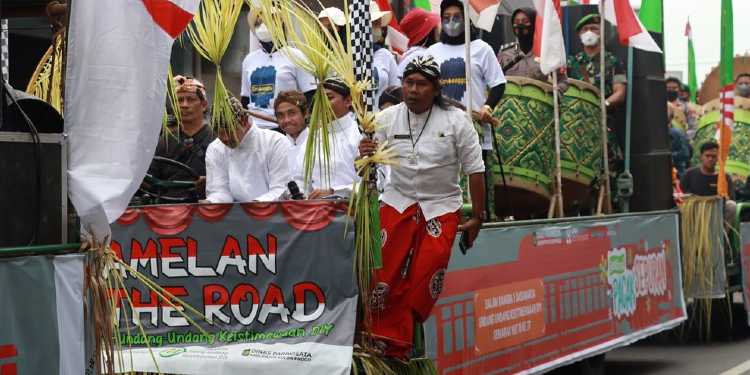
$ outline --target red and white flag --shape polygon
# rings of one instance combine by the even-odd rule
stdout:
[[[735,94],[735,84],[730,84],[721,88],[720,93],[720,113],[723,121],[719,121],[716,126],[717,128],[716,139],[720,141],[722,140],[721,135],[722,130],[726,130],[728,135],[725,139],[726,149],[731,145],[731,136],[734,129],[734,116]]]
[[[377,3],[381,11],[390,11],[393,16],[388,25],[388,30],[386,38],[386,43],[391,47],[395,49],[400,53],[405,52],[408,48],[408,38],[401,30],[399,24],[391,7],[389,0],[376,0]]]
[[[501,0],[465,0],[469,2],[469,16],[474,25],[479,28],[487,31],[491,31],[498,12]]]
[[[620,44],[647,51],[662,53],[662,50],[654,40],[636,15],[628,0],[604,0],[604,13],[605,19],[617,27]]]
[[[548,74],[560,68],[565,67],[567,63],[566,54],[561,22],[560,0],[534,0],[535,7],[537,12],[535,30],[533,51],[535,55],[540,58],[540,66],[541,70],[544,74]]]
[[[69,30],[65,100],[65,127],[69,137],[69,161],[68,170],[69,196],[81,218],[83,229],[100,241],[109,233],[109,224],[120,216],[143,179],[154,154],[160,130],[166,95],[166,80],[172,46],[176,37],[187,27],[197,9],[200,0],[77,0],[72,4]]]

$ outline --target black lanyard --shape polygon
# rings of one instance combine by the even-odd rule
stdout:
[[[407,124],[409,128],[409,136],[414,150],[428,124],[434,105],[432,106],[431,106],[424,124],[423,127],[417,137],[416,141],[413,139],[410,118],[410,111],[407,107]]]

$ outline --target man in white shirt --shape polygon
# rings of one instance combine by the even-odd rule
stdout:
[[[406,67],[403,80],[404,102],[382,111],[377,120],[381,127],[376,131],[375,141],[363,139],[360,144],[360,155],[370,155],[376,148],[378,142],[387,142],[396,152],[399,163],[391,168],[390,179],[382,196],[382,204],[380,212],[383,264],[381,269],[374,271],[370,304],[372,315],[371,333],[386,355],[403,359],[407,358],[412,348],[414,323],[426,321],[442,289],[442,283],[457,231],[465,231],[464,245],[471,247],[484,219],[484,168],[478,136],[472,124],[462,111],[445,106],[440,91],[440,71],[437,63],[429,56],[422,56],[415,59]],[[459,226],[462,197],[459,181],[459,173],[468,174],[473,207],[473,217]]]
[[[403,18],[400,23],[400,28],[409,39],[408,45],[408,49],[403,55],[398,65],[398,78],[402,79],[404,69],[414,58],[426,54],[428,48],[437,42],[439,26],[441,21],[440,16],[434,13],[426,11],[420,8],[412,8]]]
[[[286,91],[279,93],[274,104],[275,115],[280,128],[285,134],[291,145],[290,151],[288,155],[288,164],[290,171],[291,180],[295,182],[301,190],[304,185],[304,157],[307,144],[308,130],[305,115],[307,112],[307,102],[304,94],[298,91]]]
[[[299,50],[289,47],[277,49],[272,40],[270,31],[258,16],[251,20],[255,25],[253,32],[261,44],[261,48],[251,52],[245,58],[242,63],[241,86],[241,98],[243,106],[254,112],[260,113],[272,118],[274,110],[273,102],[279,92],[291,90],[296,90],[307,94],[314,92],[316,85],[315,79],[311,74],[295,64],[295,61],[306,59],[304,55]],[[276,123],[256,118],[254,122],[256,126],[266,129],[278,128]]]
[[[230,97],[229,101],[236,115],[237,123],[235,128],[227,126],[219,129],[218,138],[209,145],[206,155],[207,181],[207,201],[211,203],[222,203],[279,200],[286,191],[286,184],[291,180],[286,156],[290,153],[290,144],[282,134],[255,126],[236,98]]]
[[[382,93],[387,87],[400,84],[398,69],[395,56],[385,45],[385,41],[387,32],[387,27],[391,20],[392,16],[391,11],[381,11],[376,1],[371,1],[371,15],[373,42],[373,75],[374,99],[373,103],[379,103],[379,98]]]
[[[348,198],[355,182],[359,181],[359,177],[356,172],[354,161],[358,153],[358,146],[361,136],[356,118],[351,109],[351,96],[350,89],[341,78],[334,76],[325,80],[323,84],[326,91],[326,95],[337,119],[328,125],[330,153],[327,167],[321,164],[320,159],[315,162],[310,180],[306,189],[309,193],[309,199],[316,199],[334,195]],[[322,138],[316,138],[314,142],[318,153],[322,153]]]
[[[465,22],[470,22],[463,13],[463,3],[459,0],[442,0],[441,5],[442,28],[440,37],[441,42],[435,44],[428,49],[427,53],[433,56],[440,67],[442,91],[443,95],[460,102],[474,111],[480,112],[483,123],[482,140],[482,149],[486,151],[492,150],[492,127],[486,124],[491,120],[493,109],[503,96],[506,80],[500,65],[494,52],[488,44],[480,39],[471,38],[471,73],[472,103],[468,103],[467,93],[467,84],[465,64]],[[491,90],[487,96],[487,89]]]

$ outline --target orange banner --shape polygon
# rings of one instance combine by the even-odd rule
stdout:
[[[543,336],[545,332],[544,309],[544,284],[541,278],[480,290],[474,295],[474,304],[476,308],[475,330],[476,334],[476,352],[480,355],[523,343],[534,339]]]

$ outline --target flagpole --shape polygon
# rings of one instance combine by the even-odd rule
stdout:
[[[607,134],[607,114],[605,90],[605,86],[606,80],[604,74],[606,66],[605,59],[606,48],[604,6],[604,1],[600,1],[599,5],[600,25],[600,69],[599,73],[600,77],[600,97],[601,119],[601,135],[603,159],[603,167],[604,191],[600,195],[597,210],[597,214],[605,213],[609,214],[612,210],[610,191],[611,193],[609,166]]]
[[[627,74],[627,87],[626,110],[626,126],[624,158],[624,170],[617,180],[618,191],[623,199],[622,204],[622,212],[629,212],[629,200],[632,195],[633,177],[630,172],[631,142],[632,107],[633,84],[634,54],[633,47],[628,47]]]
[[[564,218],[564,211],[561,176],[561,151],[560,128],[559,88],[557,70],[552,72],[553,84],[554,117],[555,131],[555,156],[556,160],[555,179],[555,205],[557,208],[557,217]]]
[[[471,73],[471,50],[470,46],[471,42],[470,30],[470,22],[468,0],[464,0],[463,3],[464,10],[465,54],[465,62],[466,96],[467,100],[466,111],[468,118],[472,121],[473,100],[472,96]]]

